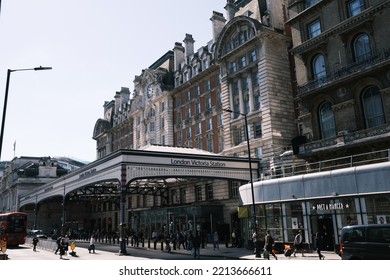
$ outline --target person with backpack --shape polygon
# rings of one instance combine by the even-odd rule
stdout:
[[[299,230],[297,235],[295,236],[294,241],[294,251],[293,256],[296,257],[296,254],[299,250],[302,254],[302,257],[304,257],[303,243],[303,239],[302,232],[303,231]]]
[[[274,240],[270,233],[270,230],[267,230],[266,233],[265,239],[264,252],[263,254],[265,259],[270,259],[270,255],[272,255],[276,260],[278,259],[274,252],[273,251]]]

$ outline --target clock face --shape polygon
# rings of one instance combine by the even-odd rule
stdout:
[[[147,91],[147,97],[150,98],[153,96],[154,92],[154,87],[151,83],[149,86],[148,84]]]

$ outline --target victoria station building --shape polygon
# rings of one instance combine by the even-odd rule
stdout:
[[[251,247],[251,237],[253,230],[264,234],[267,228],[280,243],[290,243],[297,231],[302,230],[305,242],[311,247],[316,232],[323,231],[326,237],[326,250],[336,250],[342,226],[358,224],[390,223],[390,38],[386,27],[390,13],[390,0],[228,0],[223,12],[211,11],[210,24],[212,39],[195,47],[196,38],[184,33],[182,42],[173,43],[173,49],[162,52],[161,57],[134,77],[132,90],[127,87],[119,87],[112,100],[104,102],[102,116],[91,129],[96,145],[96,161],[72,169],[66,168],[55,158],[16,158],[9,162],[1,162],[0,212],[23,211],[29,213],[28,226],[50,232],[61,229],[70,232],[124,235],[141,232],[146,237],[151,237],[152,232],[167,233],[190,230],[201,233],[206,238],[217,230],[223,241],[230,241],[231,232],[236,231],[242,246]]]

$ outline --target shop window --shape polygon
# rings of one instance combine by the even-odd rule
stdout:
[[[367,213],[364,213],[365,218],[364,223],[373,224],[390,224],[390,195],[383,195],[379,196],[373,196],[364,198],[367,211]]]

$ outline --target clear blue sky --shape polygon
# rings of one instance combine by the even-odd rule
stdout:
[[[129,87],[132,92],[134,77],[168,51],[173,49],[175,42],[182,42],[186,33],[193,34],[196,50],[212,39],[212,27],[210,19],[214,10],[226,14],[224,8],[226,0],[59,0],[2,0],[0,19],[0,119],[2,115],[7,69],[33,68],[41,65],[53,67],[50,71],[36,71],[15,72],[11,74],[6,120],[1,160],[11,160],[14,156],[64,156],[91,162],[96,159],[95,150],[96,145],[92,137],[94,125],[97,119],[103,117],[103,101],[110,101],[121,87]]]

